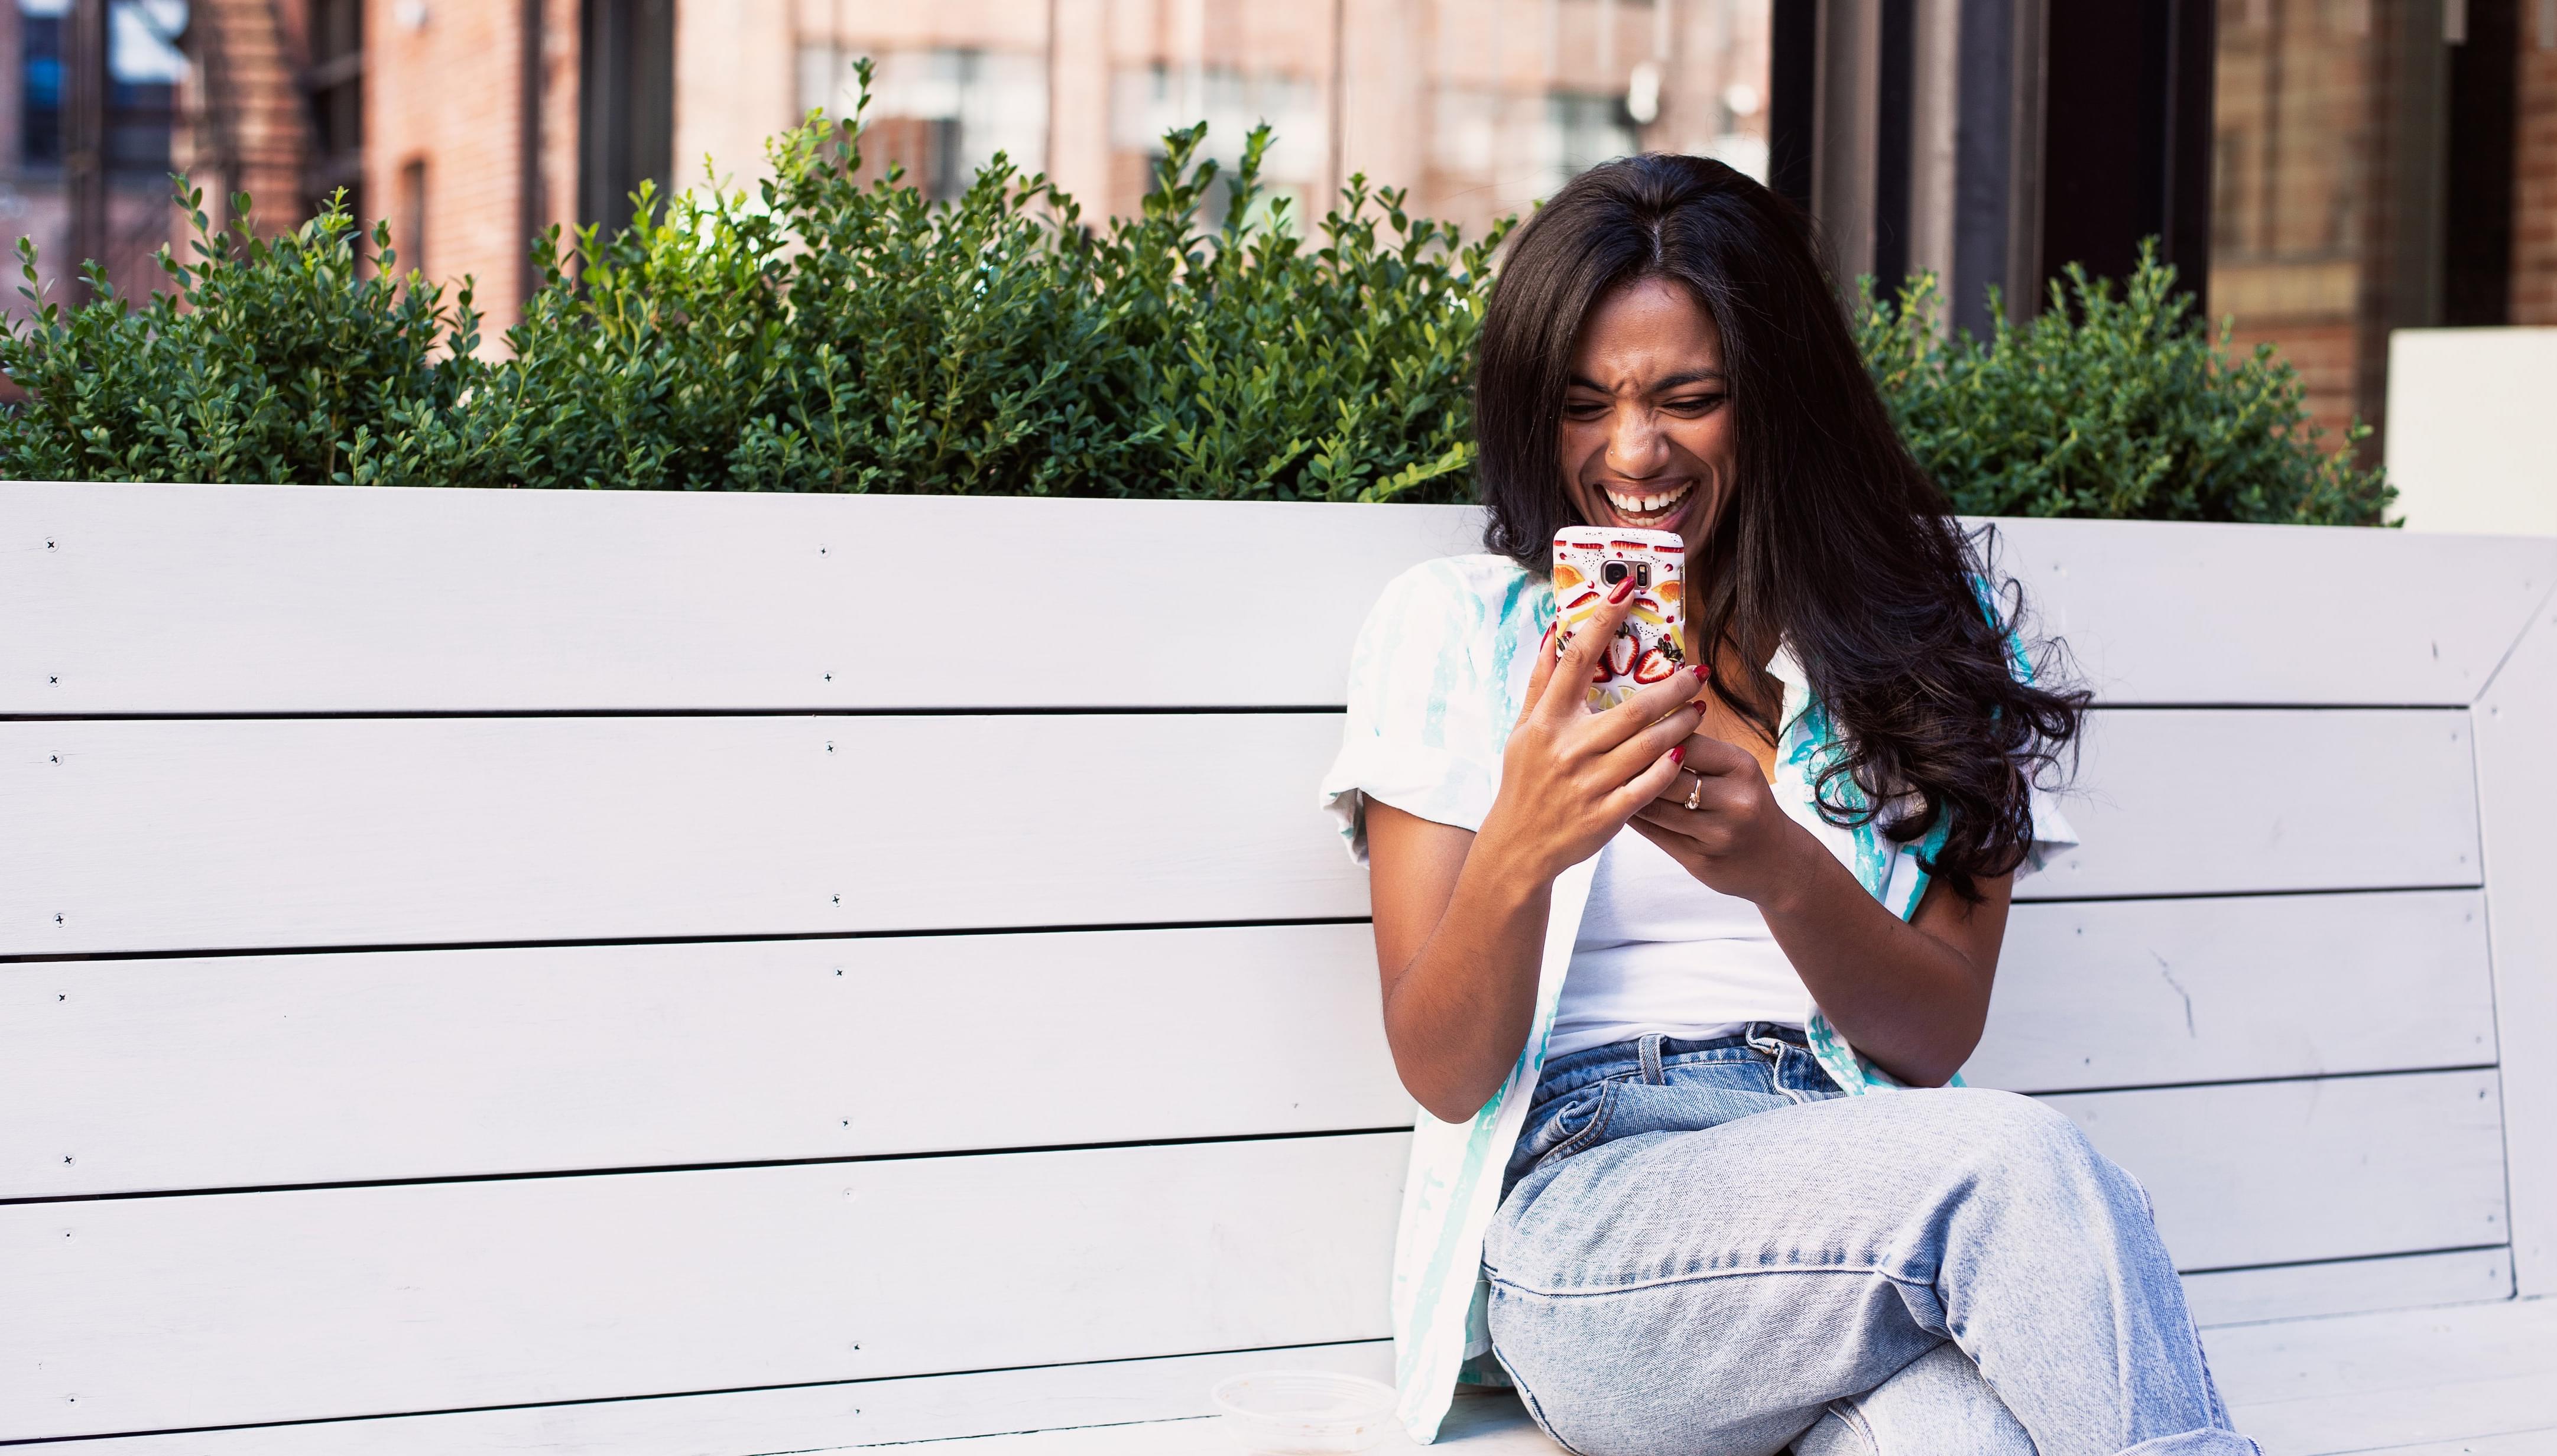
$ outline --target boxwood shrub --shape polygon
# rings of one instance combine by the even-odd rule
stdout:
[[[1139,214],[1088,225],[1071,199],[999,158],[954,201],[931,202],[893,170],[864,182],[860,116],[812,120],[771,142],[772,177],[751,192],[641,193],[628,228],[536,239],[542,285],[501,340],[484,340],[471,293],[400,275],[386,224],[364,230],[340,203],[272,241],[209,226],[199,195],[178,184],[196,229],[190,262],[163,253],[168,286],[135,307],[89,270],[95,301],[71,308],[38,296],[35,248],[18,243],[32,313],[0,336],[0,364],[23,397],[0,414],[0,475],[35,478],[1448,501],[1470,498],[1469,366],[1506,223],[1479,239],[1406,210],[1406,195],[1353,178],[1337,207],[1309,228],[1259,186],[1268,129],[1249,137],[1217,219],[1204,216],[1220,169],[1201,155],[1204,126],[1171,132]],[[1977,338],[1947,332],[1932,282],[1857,308],[1860,343],[1913,448],[1967,512],[2376,524],[2391,492],[2310,429],[2296,376],[2266,348],[2233,359],[2151,258],[2120,294],[2074,271],[2039,318]]]

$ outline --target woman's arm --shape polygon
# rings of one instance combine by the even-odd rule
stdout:
[[[1624,613],[1621,599],[1580,631],[1557,660],[1548,635],[1504,755],[1502,785],[1478,833],[1430,822],[1371,799],[1365,810],[1386,1031],[1402,1082],[1434,1118],[1464,1122],[1498,1089],[1518,1056],[1532,1021],[1552,880],[1562,869],[1594,854],[1670,783],[1684,741],[1700,722],[1695,677],[1680,673],[1600,715],[1587,714],[1583,700],[1600,652]]]
[[[1709,887],[1752,900],[1821,1010],[1851,1044],[1903,1083],[1941,1086],[1967,1060],[1983,1028],[2009,902],[2012,875],[1980,880],[1981,902],[1970,905],[1939,884],[1932,885],[1911,920],[1903,922],[1880,903],[1809,831],[1781,811],[1751,754],[1718,739],[1690,738],[1683,764],[1702,784],[1680,772],[1670,790],[1635,816],[1634,826]],[[1685,809],[1688,793],[1695,792],[1701,808]]]

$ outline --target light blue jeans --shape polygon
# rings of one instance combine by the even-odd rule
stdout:
[[[1509,1185],[1485,1245],[1493,1347],[1540,1424],[1567,1449],[1592,1456],[2261,1456],[2256,1445],[2232,1432],[2143,1190],[2058,1114],[2016,1094],[1955,1088],[1842,1097],[1792,1030],[1755,1024],[1743,1035],[1698,1043],[1651,1037],[1571,1054],[1547,1067],[1507,1173]]]

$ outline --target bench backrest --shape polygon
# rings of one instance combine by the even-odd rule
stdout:
[[[1383,1374],[1386,1273],[1411,1115],[1378,1031],[1364,884],[1311,796],[1335,742],[1347,643],[1382,584],[1413,561],[1475,547],[1477,517],[1460,508],[12,483],[0,497],[0,1439],[180,1431],[100,1451],[758,1450],[1191,1414],[1221,1371],[1311,1363]],[[2271,528],[2004,522],[2005,559],[2101,693],[2073,816],[2086,844],[2024,888],[1975,1081],[2046,1095],[2144,1179],[2206,1320],[2557,1290],[2557,542]],[[930,604],[946,580],[991,584],[990,603],[958,615]]]

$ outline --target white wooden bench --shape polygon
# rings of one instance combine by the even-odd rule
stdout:
[[[1377,1028],[1364,884],[1314,806],[1353,629],[1385,580],[1414,560],[1473,547],[1475,516],[1459,508],[6,483],[0,507],[0,1439],[82,1456],[526,1451],[715,1456],[973,1437],[980,1455],[1213,1451],[1205,1390],[1224,1373],[1282,1366],[1387,1372],[1385,1281],[1411,1113]],[[2276,1452],[2550,1450],[2557,1438],[2557,542],[2264,528],[2007,522],[2008,558],[2102,692],[2076,807],[2086,848],[2026,887],[1973,1081],[2044,1094],[2148,1183],[2238,1410]],[[1547,1450],[1504,1399],[1467,1400],[1458,1448]],[[1001,613],[939,626],[933,587],[960,564],[1001,591]]]

